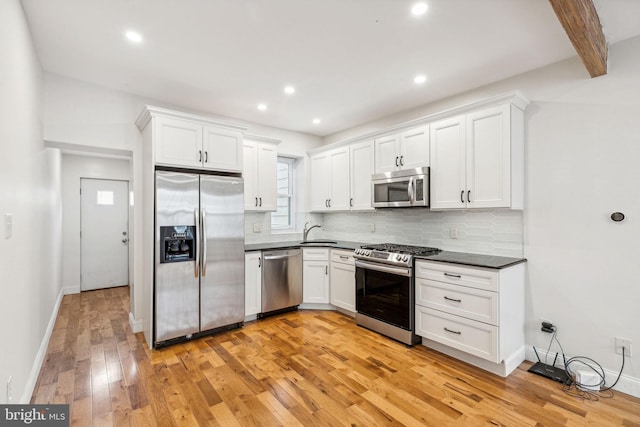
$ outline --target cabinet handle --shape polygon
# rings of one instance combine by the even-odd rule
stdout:
[[[331,205],[331,199],[328,199],[328,206],[330,209]]]
[[[329,207],[328,203],[328,199],[325,199],[325,207],[329,208],[327,207]]]
[[[262,204],[262,199],[263,198],[259,197],[259,205],[261,208]]]
[[[328,275],[328,266],[325,266],[325,275]]]
[[[467,202],[470,203],[471,203],[470,196],[471,191],[469,190],[467,193]]]
[[[404,166],[403,160],[403,156],[400,156],[400,166]]]
[[[350,198],[349,206],[352,207],[353,207],[353,198]]]
[[[256,197],[255,200],[255,206],[258,207],[258,197]]]
[[[398,167],[399,165],[398,163],[399,159],[396,155],[395,160],[395,166]]]
[[[198,162],[202,162],[202,150],[200,150],[198,151],[199,155],[199,159]]]
[[[350,257],[343,255],[338,256],[340,257],[340,259],[348,260],[349,258]]]
[[[461,299],[456,299],[445,296],[444,297],[445,301],[446,300],[460,303],[461,301]]]
[[[208,151],[205,151],[205,163],[208,163]]]
[[[461,335],[461,331],[454,331],[449,329],[445,327],[443,329],[447,332],[459,335]]]
[[[258,260],[258,268],[261,268],[261,257],[259,257]]]
[[[461,190],[460,199],[462,204],[463,202],[464,204],[464,190]]]
[[[460,278],[461,278],[461,275],[457,274],[455,274],[444,272],[444,275],[449,277]]]

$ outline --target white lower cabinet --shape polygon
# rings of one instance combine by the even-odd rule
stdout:
[[[314,304],[329,304],[329,249],[321,248],[303,248],[303,304],[309,303]]]
[[[262,254],[259,250],[255,252],[249,252],[245,254],[245,318],[255,318],[261,311],[261,283]]]
[[[355,267],[353,255],[353,251],[334,249],[331,252],[330,283],[330,304],[355,314]]]
[[[463,266],[456,264],[418,260],[415,267],[416,309],[415,329],[417,335],[423,337],[423,344],[505,377],[524,360],[524,263],[500,269]]]

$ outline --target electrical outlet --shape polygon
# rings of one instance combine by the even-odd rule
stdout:
[[[615,337],[615,350],[617,354],[622,354],[622,352],[623,346],[625,351],[624,355],[627,357],[631,357],[632,355],[632,344],[630,339],[619,337]]]
[[[370,225],[370,232],[375,232],[375,224],[373,223],[371,224]]]
[[[453,239],[457,239],[458,237],[458,229],[455,227],[451,227],[450,230],[450,237]]]
[[[6,390],[6,402],[9,403],[12,401],[13,397],[12,380],[12,376],[10,376],[7,381]]]
[[[253,226],[253,231],[254,233],[258,233],[262,231],[262,225],[259,223],[254,223]]]

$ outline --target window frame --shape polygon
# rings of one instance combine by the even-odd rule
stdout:
[[[277,156],[277,164],[284,163],[288,164],[288,179],[289,185],[287,194],[280,193],[276,187],[276,211],[271,213],[271,231],[277,233],[286,233],[295,231],[295,211],[294,213],[296,191],[294,183],[295,181],[295,169],[296,159],[291,157],[283,156]],[[278,199],[287,197],[289,201],[289,219],[288,224],[284,226],[280,225],[274,225],[273,215],[277,213],[278,205]],[[279,173],[277,166],[276,173]]]

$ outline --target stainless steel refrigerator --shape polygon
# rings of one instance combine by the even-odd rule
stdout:
[[[165,171],[156,171],[155,219],[154,346],[160,346],[209,332],[241,326],[244,319],[244,228],[243,179],[239,177]]]

